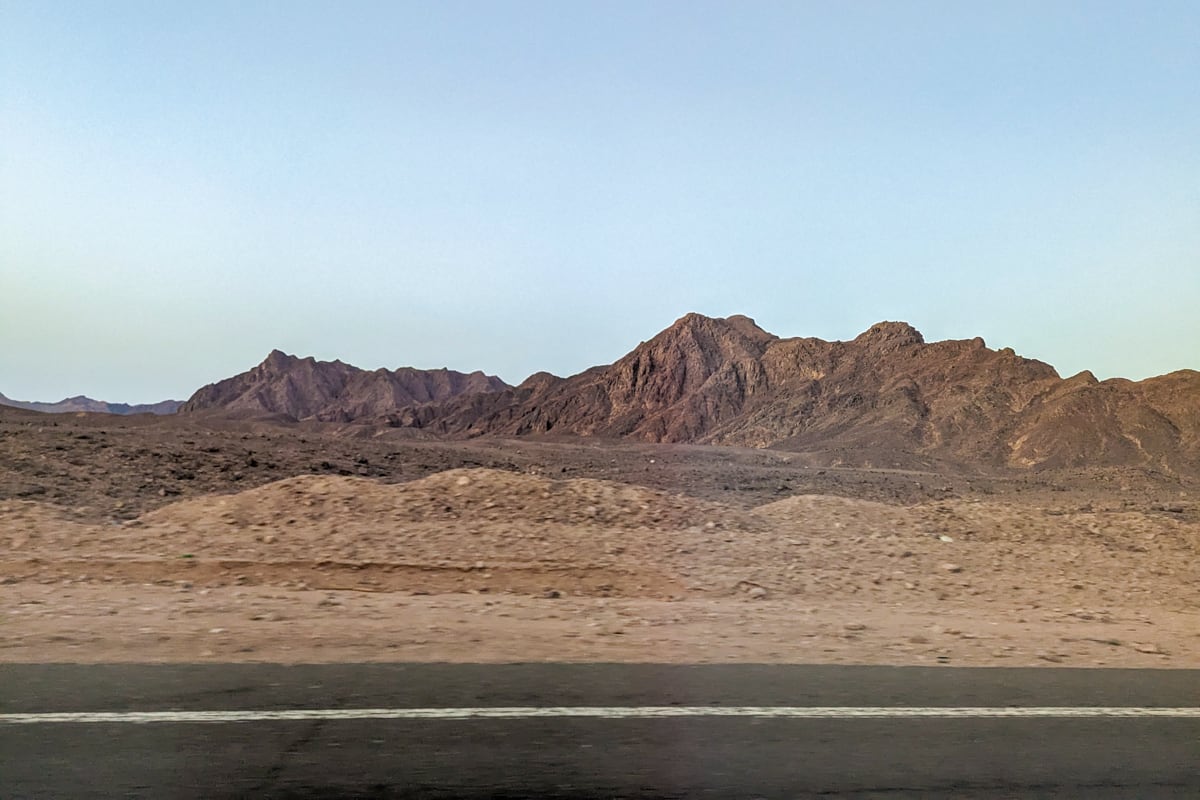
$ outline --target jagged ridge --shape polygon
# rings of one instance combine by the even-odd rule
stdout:
[[[183,413],[211,410],[240,413],[285,415],[292,418],[343,421],[376,417],[409,405],[447,400],[459,395],[491,392],[509,388],[501,379],[478,371],[467,374],[447,369],[423,370],[407,367],[366,371],[338,361],[326,362],[297,357],[275,350],[257,367],[228,379],[201,388],[181,407]]]

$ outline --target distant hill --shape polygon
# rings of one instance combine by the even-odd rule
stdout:
[[[85,396],[78,396],[65,399],[55,403],[18,401],[0,394],[0,405],[47,413],[62,413],[83,412],[125,415],[146,413],[160,415],[168,415],[176,413],[182,403],[181,401],[169,400],[151,404],[141,404],[133,405],[121,403],[110,403],[93,399]]]
[[[510,388],[500,379],[477,371],[467,374],[447,369],[423,370],[407,367],[366,371],[339,361],[325,362],[309,358],[298,358],[274,349],[261,364],[248,371],[198,390],[182,407],[181,412],[218,411],[255,414],[281,414],[297,419],[313,419],[327,421],[349,421],[366,418],[372,419],[411,405],[449,400],[460,395],[494,392]]]

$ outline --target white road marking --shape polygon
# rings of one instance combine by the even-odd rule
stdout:
[[[790,707],[760,706],[723,707],[701,706],[667,706],[663,707],[504,707],[246,710],[198,711],[0,713],[0,725],[67,723],[139,724],[156,723],[226,723],[272,721],[350,720],[449,720],[574,718],[629,719],[695,717],[728,717],[806,719],[917,718],[1200,718],[1200,707]]]

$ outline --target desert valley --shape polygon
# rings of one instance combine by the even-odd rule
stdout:
[[[515,387],[482,373],[411,369],[370,371],[273,352],[258,367],[200,389],[183,404],[99,409],[76,397],[60,408],[0,406],[0,661],[637,661],[1200,667],[1200,372],[1185,370],[1139,382],[1059,375],[1051,366],[975,340],[929,342],[905,322],[879,322],[850,342],[777,338],[742,316],[719,319],[689,314],[614,363],[565,378],[539,372]]]

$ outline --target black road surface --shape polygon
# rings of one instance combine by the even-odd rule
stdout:
[[[812,797],[897,798],[1200,798],[1200,715],[1200,672],[1166,670],[974,669],[810,666],[523,665],[14,665],[0,666],[0,798],[791,798]],[[574,709],[614,708],[612,718],[559,711],[562,716],[542,717],[518,710],[514,718],[461,718],[473,709]],[[753,711],[734,717],[704,711],[735,707],[835,708],[830,717],[773,718]],[[1054,709],[1014,719],[965,711],[943,718],[940,709],[1007,709]],[[334,718],[338,710],[398,710],[398,718]],[[460,709],[454,718],[403,718],[405,709]],[[314,718],[255,719],[257,712],[321,710]],[[687,710],[685,716],[629,717],[647,707]],[[190,712],[250,712],[201,722]],[[1129,709],[1118,715],[1085,716],[1099,707]],[[76,712],[107,712],[113,716],[81,722]],[[150,721],[125,714],[179,711]],[[1184,709],[1160,717],[1142,709]]]

